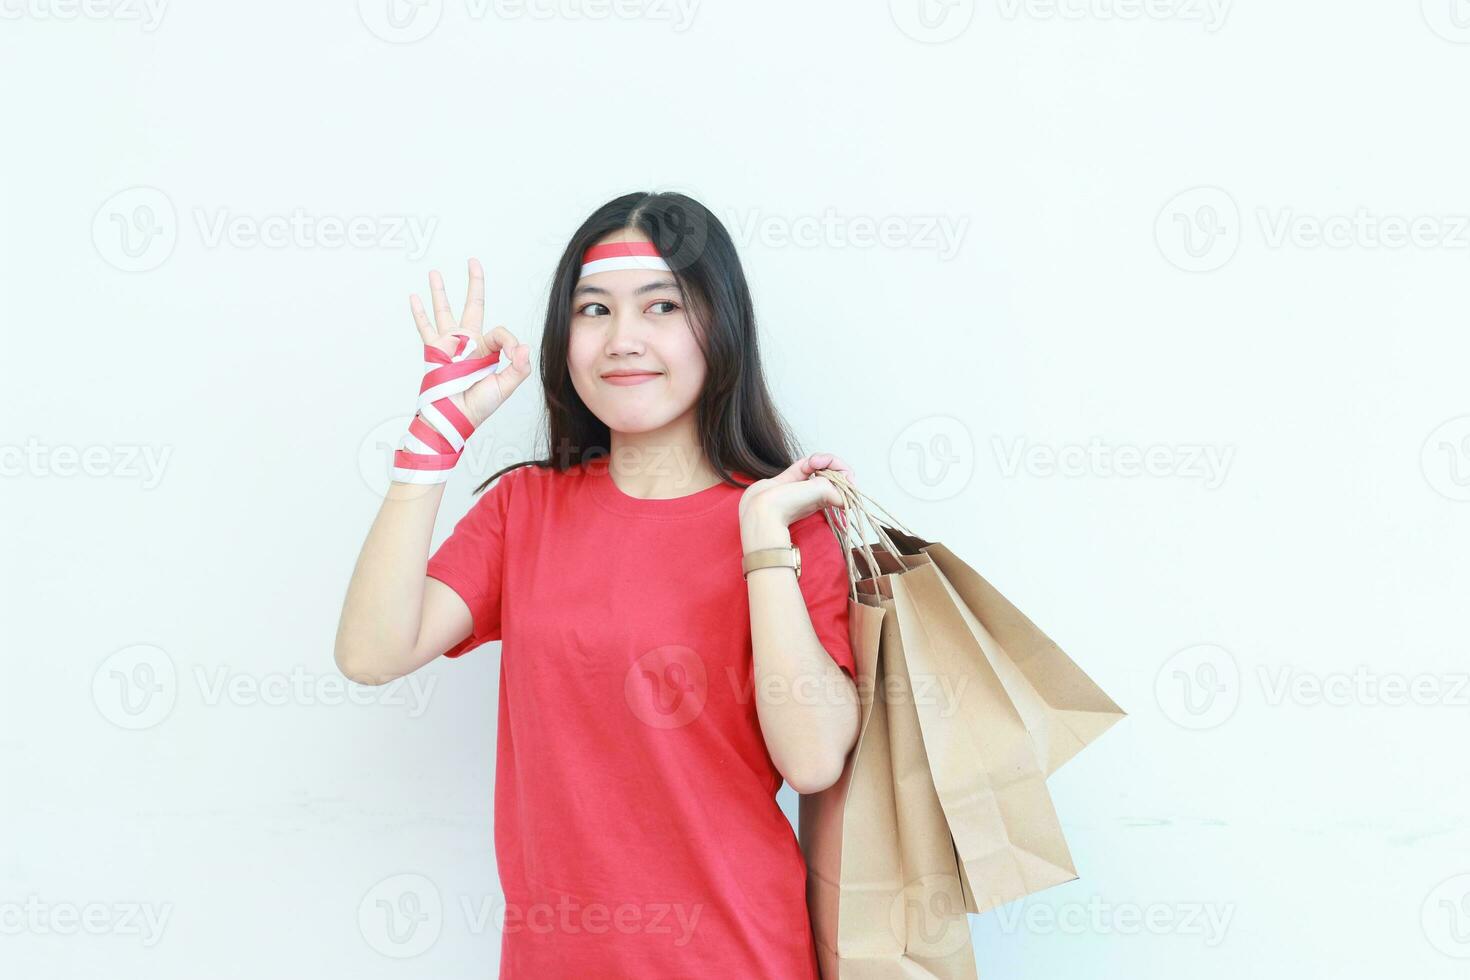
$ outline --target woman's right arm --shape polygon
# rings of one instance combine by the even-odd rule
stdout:
[[[425,665],[470,633],[472,626],[471,614],[463,599],[449,587],[425,574],[434,524],[443,494],[443,484],[425,486],[393,482],[364,542],[348,587],[335,643],[335,663],[344,676],[359,684],[381,685]]]
[[[391,480],[388,491],[365,540],[348,585],[334,647],[335,663],[344,676],[359,684],[380,685],[418,669],[470,634],[473,624],[471,611],[456,591],[426,574],[433,530],[443,494],[444,482],[413,483]],[[435,317],[432,325],[417,296],[410,297],[416,325],[425,345],[451,353],[458,342],[453,333],[470,335],[477,352],[506,351],[512,360],[504,369],[480,379],[466,390],[446,396],[477,429],[530,373],[530,351],[499,325],[487,336],[480,335],[484,303],[484,278],[478,262],[471,258],[469,291],[463,317],[458,324],[452,317],[440,274],[431,271],[430,280]]]

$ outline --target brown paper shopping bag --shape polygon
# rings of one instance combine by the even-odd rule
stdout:
[[[1044,773],[1049,776],[1126,714],[1039,628],[975,570],[944,546],[887,527],[883,528],[906,555],[927,554],[939,570],[953,599],[960,603],[966,620],[1019,711],[1036,745]]]
[[[862,547],[883,573],[858,585],[892,598],[891,619],[900,637],[899,654],[887,663],[889,673],[906,675],[933,783],[953,838],[966,909],[980,912],[1078,877],[1045,782],[1045,775],[1078,747],[1057,734],[1042,691],[1056,696],[1058,687],[1037,671],[1041,685],[1025,683],[1026,675],[997,642],[937,564],[940,548],[911,534],[900,544],[861,502],[872,500],[834,474],[827,474],[852,500],[846,512],[874,532],[878,544]],[[986,612],[996,613],[995,601],[975,589],[972,578],[960,575],[963,562],[949,565]],[[1101,700],[1086,702],[1122,714],[1099,690]],[[1076,667],[1051,643],[1051,659]],[[1025,632],[1013,623],[1005,627],[1013,640]],[[1035,655],[1036,643],[1024,649]]]
[[[892,617],[892,598],[874,593],[858,594],[855,573],[850,603],[850,634],[857,664],[857,683],[862,705],[858,739],[836,784],[824,791],[799,797],[799,837],[807,865],[808,902],[820,970],[825,980],[974,980],[976,974],[962,885],[951,835],[928,771],[917,715],[902,693],[906,682],[890,685],[884,671],[887,660],[901,658],[900,638]],[[849,570],[854,569],[854,555],[848,552]]]

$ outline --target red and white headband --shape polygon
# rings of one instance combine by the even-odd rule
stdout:
[[[603,272],[633,269],[663,271],[671,271],[668,265],[651,242],[633,241],[622,241],[591,246],[583,254],[580,276],[584,277]]]

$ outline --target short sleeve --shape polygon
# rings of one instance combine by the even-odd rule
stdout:
[[[849,629],[849,605],[850,581],[844,548],[828,524],[824,512],[820,510],[790,525],[791,542],[801,551],[801,574],[797,580],[816,636],[837,665],[854,679],[856,670]]]
[[[507,517],[517,469],[504,474],[476,500],[455,525],[450,534],[428,560],[425,574],[445,584],[458,594],[472,613],[472,633],[443,654],[448,657],[458,657],[486,642],[501,639],[501,607]]]

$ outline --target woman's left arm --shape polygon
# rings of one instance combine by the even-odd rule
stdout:
[[[794,571],[789,566],[753,569],[747,577],[754,665],[754,691],[762,733],[771,758],[787,782],[800,794],[819,792],[836,782],[859,731],[860,713],[855,683],[834,661],[817,636]],[[833,454],[820,453],[807,456],[776,476],[750,485],[739,504],[743,552],[791,545],[790,525],[822,508],[843,505],[843,498],[831,481],[813,475],[821,469],[838,469],[851,483],[852,471]]]

